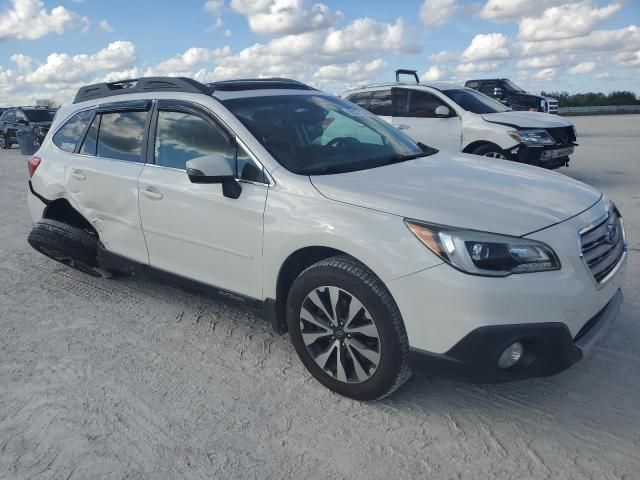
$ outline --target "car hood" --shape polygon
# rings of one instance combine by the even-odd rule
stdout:
[[[591,207],[602,197],[595,189],[564,175],[539,168],[485,157],[447,152],[441,152],[432,156],[362,171],[310,177],[312,183],[321,194],[332,200],[428,222],[470,229],[520,236],[563,221]]]
[[[482,118],[488,122],[499,124],[515,128],[551,128],[572,126],[573,124],[568,120],[557,115],[549,114],[540,112],[520,111],[509,111],[497,113],[482,114]]]

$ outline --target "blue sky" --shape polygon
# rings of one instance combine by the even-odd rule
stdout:
[[[625,89],[640,92],[640,0],[474,0],[357,1],[265,0],[104,1],[92,0],[0,0],[0,105],[33,102],[34,98],[51,97],[66,103],[81,84],[141,75],[189,75],[204,81],[235,77],[287,75],[334,92],[364,82],[391,80],[396,68],[416,68],[424,80],[449,80],[460,82],[473,77],[507,76],[529,90],[607,91]]]

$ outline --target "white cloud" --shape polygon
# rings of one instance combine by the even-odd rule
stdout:
[[[203,10],[209,13],[217,13],[221,10],[224,5],[224,0],[207,0],[203,6]]]
[[[224,22],[221,17],[217,17],[214,23],[213,27],[215,30],[219,30],[224,26]]]
[[[546,68],[541,70],[534,75],[534,78],[541,81],[549,81],[555,79],[557,74],[557,70],[553,68]]]
[[[567,59],[566,55],[562,57],[553,53],[549,55],[532,57],[519,60],[517,64],[517,68],[526,70],[529,69],[536,69],[548,67],[553,67],[562,65],[567,63]]]
[[[153,76],[169,76],[188,75],[197,67],[211,62],[217,58],[230,55],[231,51],[230,47],[226,46],[221,48],[215,49],[200,48],[194,47],[190,48],[183,53],[170,58],[151,68],[146,71],[144,75]]]
[[[110,33],[114,31],[113,27],[111,26],[107,20],[101,20],[99,23],[100,28],[106,32]]]
[[[443,50],[437,53],[429,55],[429,62],[437,64],[445,64],[454,62],[460,60],[460,53],[452,51],[447,50]]]
[[[479,15],[484,19],[496,21],[512,21],[527,17],[539,15],[544,9],[557,5],[574,3],[581,0],[538,0],[534,1],[530,0],[488,0],[479,11]]]
[[[395,24],[382,23],[367,17],[357,19],[342,30],[334,30],[329,33],[324,44],[324,48],[327,53],[340,54],[368,51],[389,51],[409,53],[414,53],[420,50],[419,46],[411,40],[411,36],[407,31],[402,19],[396,20]]]
[[[34,84],[55,85],[76,82],[80,80],[89,78],[98,72],[114,70],[132,65],[136,58],[134,45],[126,41],[117,41],[111,43],[105,48],[94,54],[80,54],[72,56],[65,53],[52,53],[47,57],[47,61],[25,76],[27,81]]]
[[[438,81],[444,79],[446,76],[446,72],[443,68],[436,65],[433,65],[424,73],[420,76],[420,80],[429,81]]]
[[[582,62],[575,65],[567,70],[568,73],[574,75],[584,74],[592,72],[595,69],[596,63],[592,61],[588,61],[586,62]]]
[[[594,79],[599,80],[607,79],[611,78],[611,74],[607,72],[602,72],[593,76]]]
[[[632,50],[636,48],[640,48],[640,28],[634,25],[625,28],[614,30],[602,30],[590,32],[589,34],[581,37],[557,40],[551,40],[532,42],[523,42],[519,45],[520,53],[524,56],[532,56],[555,53],[598,52],[605,52],[625,50]]]
[[[226,29],[228,30],[225,30],[224,35],[226,37],[231,37],[232,35],[232,31],[230,29]]]
[[[424,0],[424,1],[420,9],[420,17],[425,24],[428,25],[439,26],[445,24],[452,16],[456,14],[458,7],[456,0]]]
[[[259,0],[255,1],[243,0],[232,0],[231,7],[236,11],[246,16],[251,30],[256,33],[266,35],[279,35],[300,33],[327,28],[335,24],[342,16],[341,12],[334,12],[327,6],[321,3],[313,4],[308,0]]]
[[[623,52],[619,53],[614,56],[614,60],[624,67],[640,67],[640,50],[633,52]]]
[[[23,71],[28,70],[33,62],[32,58],[22,54],[15,54],[10,57],[11,61],[16,64],[19,70]]]
[[[479,73],[496,71],[503,63],[499,61],[487,61],[485,62],[471,62],[463,63],[459,65],[455,68],[455,72],[459,74]]]
[[[0,40],[10,38],[25,40],[35,40],[52,33],[62,34],[67,28],[76,28],[87,29],[89,23],[88,19],[68,10],[62,6],[58,6],[47,12],[42,0],[11,0],[11,8],[0,12]]]
[[[489,34],[479,34],[474,37],[469,45],[463,53],[463,59],[468,62],[474,62],[509,58],[511,55],[509,48],[509,42],[507,36],[501,33],[493,33]]]
[[[388,65],[381,59],[375,59],[369,62],[356,61],[348,64],[334,64],[321,66],[313,76],[314,80],[320,82],[330,82],[353,83],[368,81]]]
[[[545,10],[541,16],[537,17],[525,18],[519,22],[519,30],[518,37],[523,40],[552,40],[579,37],[591,33],[598,23],[608,18],[620,10],[621,5],[616,3],[600,8],[592,8],[587,2],[576,5],[562,5]]]

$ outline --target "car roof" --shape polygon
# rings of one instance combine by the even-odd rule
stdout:
[[[466,88],[462,85],[451,82],[422,82],[418,83],[412,82],[388,82],[384,83],[380,83],[364,85],[344,91],[343,94],[348,94],[384,87],[404,87],[408,88],[425,87],[440,90],[444,90]]]

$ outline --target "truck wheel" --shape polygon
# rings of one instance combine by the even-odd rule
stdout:
[[[5,138],[4,134],[0,134],[0,148],[3,149],[7,149],[11,148],[11,143],[7,142],[6,137]]]
[[[287,303],[287,319],[291,340],[301,361],[314,377],[328,388],[344,396],[363,401],[379,399],[391,393],[403,384],[411,375],[408,359],[409,345],[405,328],[398,307],[383,283],[365,266],[348,256],[336,256],[318,262],[304,270],[292,284]]]
[[[478,155],[485,156],[493,158],[507,160],[511,160],[510,156],[496,145],[492,144],[484,144],[477,148],[471,153]]]
[[[43,219],[34,226],[28,237],[28,243],[35,249],[46,256],[94,277],[109,278],[113,275],[101,268],[97,261],[97,250],[98,240],[96,236],[84,230],[56,220],[48,219]]]

